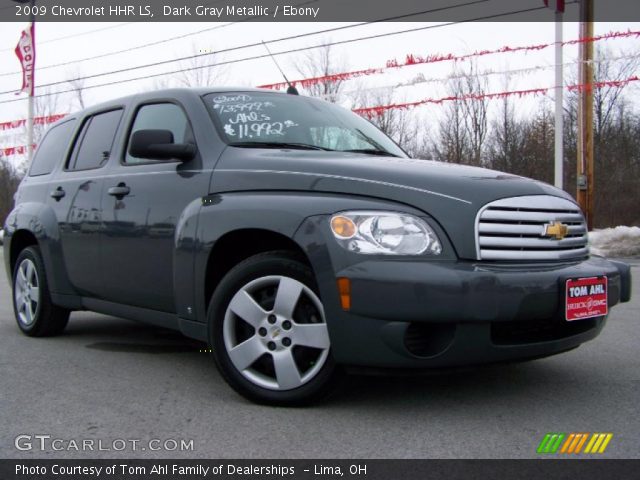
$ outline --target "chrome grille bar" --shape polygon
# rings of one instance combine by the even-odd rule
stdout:
[[[563,198],[546,195],[534,195],[502,199],[485,205],[478,213],[476,220],[476,236],[477,256],[479,260],[533,261],[557,261],[584,257],[588,255],[588,234],[586,224],[580,208],[573,202]],[[547,225],[562,224],[563,238],[546,235]]]

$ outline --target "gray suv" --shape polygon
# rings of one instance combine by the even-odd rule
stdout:
[[[4,249],[18,327],[29,336],[57,335],[65,329],[71,310],[90,310],[181,331],[184,335],[209,343],[221,374],[236,391],[257,402],[284,405],[304,404],[326,395],[348,367],[419,369],[538,358],[570,350],[600,334],[611,307],[630,298],[630,267],[589,254],[585,221],[575,201],[563,191],[536,181],[485,169],[413,159],[369,122],[349,111],[315,99],[262,90],[226,89],[178,89],[139,94],[102,104],[64,118],[49,129],[16,196],[15,207],[6,220]]]

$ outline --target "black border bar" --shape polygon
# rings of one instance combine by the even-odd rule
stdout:
[[[523,478],[552,480],[569,479],[589,480],[622,479],[635,478],[640,465],[640,460],[544,458],[524,460],[346,460],[342,459],[292,460],[232,460],[228,459],[212,460],[162,460],[115,459],[93,460],[0,460],[0,477],[4,480],[24,479],[35,480],[106,479],[114,480],[171,479],[238,479],[247,480],[262,479],[323,480],[328,479],[397,480],[476,480]],[[167,466],[166,473],[150,474],[154,466]],[[173,467],[191,469],[182,474]],[[55,472],[75,472],[63,474]]]

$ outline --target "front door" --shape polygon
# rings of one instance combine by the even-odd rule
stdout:
[[[104,232],[102,248],[102,265],[105,299],[113,302],[171,313],[176,312],[174,296],[174,256],[176,241],[176,228],[182,212],[188,204],[206,194],[211,172],[203,172],[200,154],[188,162],[172,161],[153,161],[134,157],[128,154],[128,140],[126,150],[120,162],[113,162],[102,193]],[[155,129],[172,131],[174,143],[196,143],[186,112],[177,103],[153,103],[140,106],[135,113],[128,137],[138,130]]]

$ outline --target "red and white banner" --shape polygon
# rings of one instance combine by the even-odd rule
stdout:
[[[381,74],[388,70],[450,61],[457,62],[467,61],[473,58],[491,55],[535,52],[544,50],[556,44],[552,42],[534,45],[518,46],[505,46],[495,49],[479,50],[466,54],[442,53],[432,53],[425,56],[414,54],[408,54],[402,59],[393,58],[386,61],[385,66],[376,68],[331,74],[322,76],[295,80],[291,81],[292,86],[301,86],[305,89],[317,84],[332,83],[349,80],[361,77]],[[595,36],[564,41],[561,45],[565,46],[588,43],[621,38],[640,38],[640,30],[628,30],[607,33]],[[258,88],[276,89],[281,90],[288,86],[287,81],[278,83],[259,85]]]
[[[27,153],[27,146],[25,145],[20,145],[20,146],[0,148],[0,158],[4,156],[21,155],[26,155]],[[36,146],[34,143],[33,147],[35,150]]]
[[[34,93],[35,75],[36,50],[35,48],[35,25],[33,23],[23,31],[19,41],[15,49],[15,52],[22,66],[23,78],[22,88],[18,94],[24,92],[28,93],[32,97]]]
[[[55,115],[43,116],[34,118],[34,125],[46,125],[57,121],[66,116],[66,114],[53,114]],[[14,120],[10,121],[0,122],[0,131],[2,131],[20,128],[26,125],[27,119],[21,119],[19,120]]]
[[[531,89],[490,93],[473,93],[457,96],[449,96],[441,98],[428,98],[412,102],[383,105],[353,109],[352,111],[370,119],[384,114],[387,110],[398,109],[408,109],[424,105],[431,104],[439,105],[451,101],[480,100],[486,99],[490,100],[515,96],[519,98],[532,95],[534,96],[545,94],[549,91],[553,90],[557,87],[544,87]],[[628,78],[619,80],[597,82],[590,84],[578,84],[565,86],[570,91],[581,91],[590,88],[597,89],[608,88],[622,88],[631,83],[640,81],[640,77],[633,76]]]

